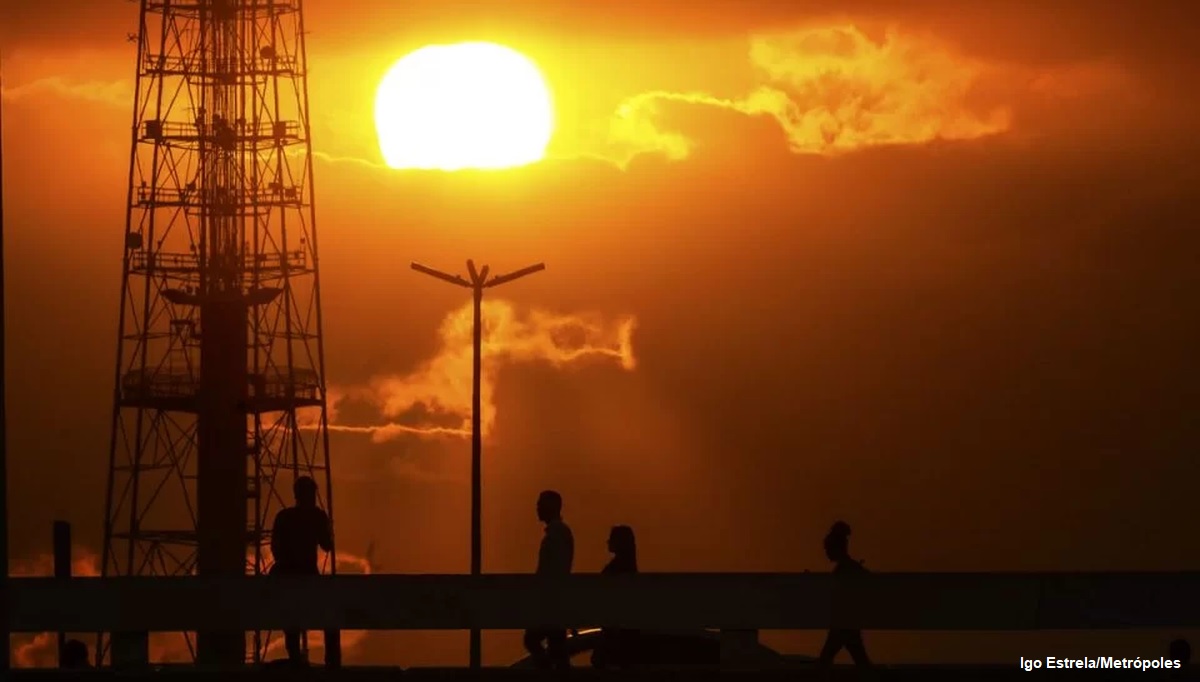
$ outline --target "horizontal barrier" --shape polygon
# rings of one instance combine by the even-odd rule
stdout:
[[[128,632],[311,629],[522,629],[551,623],[578,626],[608,624],[649,629],[823,629],[834,627],[885,630],[953,630],[1144,629],[1200,627],[1200,572],[1179,573],[987,573],[953,574],[879,573],[843,578],[825,574],[646,574],[627,576],[578,575],[556,580],[527,575],[348,575],[309,577],[182,578],[16,578],[9,581],[9,622],[11,631]]]

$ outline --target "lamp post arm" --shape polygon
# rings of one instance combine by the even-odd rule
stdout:
[[[462,276],[453,275],[413,262],[415,263],[411,263],[411,268],[416,271],[453,284],[467,288],[472,288],[473,284],[460,277]]]
[[[488,288],[507,283],[526,276],[545,270],[546,265],[539,263],[504,275],[495,276],[484,285]]]

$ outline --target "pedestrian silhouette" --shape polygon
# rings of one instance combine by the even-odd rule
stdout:
[[[318,547],[328,553],[332,547],[331,526],[327,514],[317,506],[317,485],[309,476],[300,476],[294,483],[295,506],[281,510],[275,518],[271,536],[271,550],[275,561],[270,575],[319,575]],[[302,631],[285,631],[285,643],[289,660],[296,663],[307,663],[307,651],[301,647]]]
[[[614,665],[627,668],[636,658],[637,631],[612,627],[603,627],[600,645],[594,650],[591,660],[593,667],[604,668]],[[613,557],[601,572],[606,575],[633,574],[638,573],[636,541],[632,527],[622,525],[612,527],[607,543],[608,549]]]
[[[1184,639],[1176,639],[1169,644],[1168,651],[1167,660],[1172,660],[1179,661],[1181,667],[1177,669],[1172,670],[1170,677],[1173,679],[1185,679],[1190,678],[1188,669],[1190,665],[1191,653],[1191,648],[1189,642]]]
[[[614,556],[601,572],[605,574],[637,573],[637,555],[635,535],[631,527],[624,525],[619,525],[612,528],[607,542],[608,550]]]
[[[537,503],[538,520],[545,524],[545,531],[540,547],[536,575],[552,578],[570,575],[573,562],[573,536],[570,529],[562,520],[562,497],[557,491],[547,490],[540,494]],[[565,670],[570,667],[566,646],[566,626],[558,625],[526,630],[523,644],[539,668],[553,667]]]
[[[858,575],[867,572],[860,561],[856,561],[849,555],[848,546],[851,530],[849,525],[841,521],[836,521],[823,541],[827,558],[835,564],[833,574],[840,577]],[[845,648],[857,666],[866,667],[871,665],[859,630],[834,629],[830,631],[819,656],[820,667],[828,667],[841,649]]]
[[[87,669],[92,667],[89,660],[89,651],[87,646],[84,642],[77,639],[71,639],[66,641],[60,656],[60,662],[61,668],[77,670],[82,669]]]

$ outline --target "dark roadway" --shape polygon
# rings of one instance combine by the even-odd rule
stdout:
[[[268,667],[244,669],[236,672],[225,670],[167,669],[138,672],[34,670],[12,671],[11,682],[56,682],[70,680],[145,680],[191,682],[254,680],[302,681],[373,682],[402,679],[408,682],[457,682],[461,680],[480,680],[484,682],[519,682],[562,678],[558,675],[505,668],[486,668],[477,675],[466,669],[421,668],[404,670],[384,667],[348,667],[337,670]],[[582,682],[597,680],[625,680],[640,682],[731,682],[744,680],[758,682],[818,680],[903,680],[971,682],[975,680],[1004,680],[1031,677],[1015,664],[1008,666],[880,666],[873,677],[862,676],[857,670],[847,667],[835,668],[827,676],[812,668],[792,668],[767,671],[748,671],[701,669],[649,669],[636,671],[603,673],[589,668],[573,668],[569,674],[570,680]],[[1054,680],[1088,679],[1093,680],[1126,679],[1134,680],[1197,679],[1193,674],[1183,679],[1160,672],[1122,671],[1043,671],[1033,672],[1032,677],[1048,677]]]

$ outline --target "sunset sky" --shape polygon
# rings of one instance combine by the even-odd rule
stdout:
[[[531,572],[541,536],[533,505],[541,488],[560,489],[576,540],[576,571],[599,571],[609,525],[635,527],[643,571],[827,571],[820,540],[835,518],[853,525],[852,551],[876,571],[1193,569],[1200,560],[1195,498],[1200,440],[1200,212],[1197,208],[1197,27],[1183,2],[845,1],[834,16],[823,2],[645,0],[641,2],[309,0],[305,3],[327,367],[335,427],[332,448],[339,552],[369,561],[374,572],[465,572],[469,565],[469,439],[456,432],[470,413],[469,295],[409,271],[412,260],[457,272],[469,256],[502,272],[543,260],[549,269],[491,295],[485,384],[484,565],[488,572]],[[28,572],[46,560],[53,518],[72,521],[80,553],[101,545],[133,91],[137,3],[64,0],[52,3],[6,2],[0,14],[4,109],[10,510],[14,570]],[[557,125],[545,161],[511,170],[454,173],[392,170],[383,162],[373,118],[376,87],[395,60],[427,44],[493,40],[536,62],[552,92]],[[1123,637],[868,635],[881,661],[941,657],[1011,661],[1021,654],[1164,654],[1166,633]],[[346,660],[453,663],[464,659],[466,635],[375,635],[355,643]],[[520,656],[516,638],[487,638],[486,660],[500,664]],[[783,648],[813,652],[816,634],[777,639]]]

